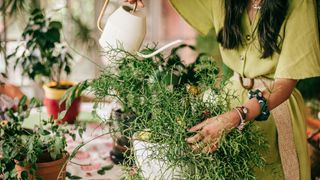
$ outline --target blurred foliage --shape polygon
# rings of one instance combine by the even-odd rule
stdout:
[[[77,44],[81,44],[86,46],[88,50],[90,50],[96,46],[97,44],[95,39],[93,30],[86,24],[81,20],[79,16],[71,15],[72,21],[74,23],[75,29],[74,43]]]
[[[23,13],[36,8],[40,8],[40,0],[3,0],[1,5],[0,8],[1,11],[5,11],[7,15],[8,15],[11,17],[16,15],[19,13]]]
[[[35,79],[36,76],[46,77],[50,79],[59,83],[62,71],[68,74],[71,72],[71,66],[70,62],[73,58],[68,52],[64,44],[60,40],[60,32],[62,28],[61,22],[57,21],[52,21],[45,17],[44,13],[40,9],[36,9],[32,11],[29,21],[22,34],[22,40],[19,45],[12,54],[8,55],[8,59],[14,59],[15,63],[14,68],[20,66],[23,70],[22,74],[26,75],[32,79]]]
[[[217,60],[221,60],[219,49],[219,45],[216,39],[216,34],[214,29],[211,29],[207,35],[198,35],[196,38],[196,45],[197,49],[198,49],[202,52],[210,55],[216,58],[220,58]]]
[[[26,6],[27,0],[3,0],[0,8],[2,12],[3,11],[4,11],[10,16],[12,16],[18,13],[19,11],[22,12],[26,10]]]
[[[222,70],[223,81],[225,81],[230,78],[233,74],[233,71],[225,65],[222,61],[221,54],[220,56],[219,44],[216,39],[216,34],[214,29],[211,29],[207,35],[198,35],[196,38],[196,44],[197,50],[198,48],[200,52],[205,53],[212,56],[218,63]]]
[[[300,91],[304,99],[308,100],[313,99],[319,99],[320,97],[320,77],[315,77],[311,78],[305,79],[299,81],[297,85],[298,90]]]

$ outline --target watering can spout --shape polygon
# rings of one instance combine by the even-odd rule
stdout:
[[[139,52],[137,52],[137,55],[143,58],[150,58],[157,55],[158,54],[169,48],[178,44],[180,44],[184,42],[184,41],[179,39],[177,40],[176,40],[172,42],[165,45],[154,52],[150,54],[143,54]]]

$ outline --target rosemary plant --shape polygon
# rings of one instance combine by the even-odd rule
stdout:
[[[254,124],[250,124],[242,131],[235,129],[222,137],[219,148],[216,152],[205,154],[198,152],[194,152],[186,142],[186,138],[192,135],[187,129],[206,119],[228,111],[230,98],[234,98],[233,93],[226,90],[225,84],[220,82],[219,70],[214,60],[205,54],[199,54],[194,63],[188,66],[184,65],[178,53],[179,49],[187,47],[195,51],[194,46],[182,45],[171,50],[170,56],[165,57],[162,53],[152,58],[142,59],[120,49],[114,49],[107,52],[109,59],[117,68],[116,74],[113,67],[107,67],[97,79],[86,81],[74,87],[65,98],[69,102],[78,93],[89,87],[99,100],[109,96],[114,96],[121,102],[124,112],[131,112],[135,114],[135,118],[128,122],[119,122],[122,133],[130,139],[137,138],[155,145],[150,149],[155,152],[150,158],[165,161],[170,169],[179,169],[179,179],[254,179],[254,169],[263,167],[265,163],[261,153],[267,148],[267,143]],[[141,51],[146,54],[154,51],[156,47],[147,47]],[[135,160],[134,152],[129,157],[128,165]],[[204,100],[204,94],[209,94],[208,98]]]

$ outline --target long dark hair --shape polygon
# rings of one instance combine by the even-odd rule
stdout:
[[[286,17],[288,9],[288,0],[263,0],[261,10],[261,16],[259,20],[257,29],[259,41],[260,45],[262,49],[262,54],[261,58],[266,58],[271,56],[275,52],[280,53],[281,49],[281,46],[278,40],[279,34],[280,29]],[[241,19],[244,13],[248,13],[246,12],[248,0],[225,0],[225,13],[224,26],[219,32],[217,38],[218,42],[226,49],[232,49],[237,48],[241,45],[243,45],[243,37],[241,23]]]

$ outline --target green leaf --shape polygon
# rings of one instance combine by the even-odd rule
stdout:
[[[28,179],[28,172],[27,171],[23,171],[21,174],[21,178],[24,179]]]
[[[55,29],[49,29],[46,33],[45,38],[52,43],[59,42],[60,42],[60,34],[59,30]]]
[[[19,104],[19,106],[25,106],[27,101],[27,96],[23,96],[20,101]]]
[[[62,29],[62,23],[58,21],[52,21],[49,23],[49,27],[52,28],[58,29]]]
[[[32,16],[34,16],[38,14],[42,14],[42,11],[41,10],[36,8],[37,9],[34,9],[31,13]]]
[[[60,120],[64,118],[67,112],[67,110],[63,110],[65,111],[60,112],[58,116],[58,120],[59,118]]]
[[[104,175],[105,173],[106,172],[102,169],[101,169],[96,172],[100,175]]]
[[[101,168],[106,171],[111,170],[114,166],[115,165],[111,164],[103,167]]]
[[[45,135],[44,136],[52,134],[47,130],[43,130],[41,133],[41,135]]]
[[[66,74],[70,74],[71,73],[71,69],[69,65],[68,67],[67,64],[64,69],[66,73]]]
[[[112,163],[111,165],[108,165],[103,167],[99,170],[97,172],[98,174],[103,175],[107,172],[105,171],[111,170],[113,167]]]
[[[18,106],[18,113],[22,113],[23,112],[26,105],[27,99],[28,98],[24,95],[20,100]]]

